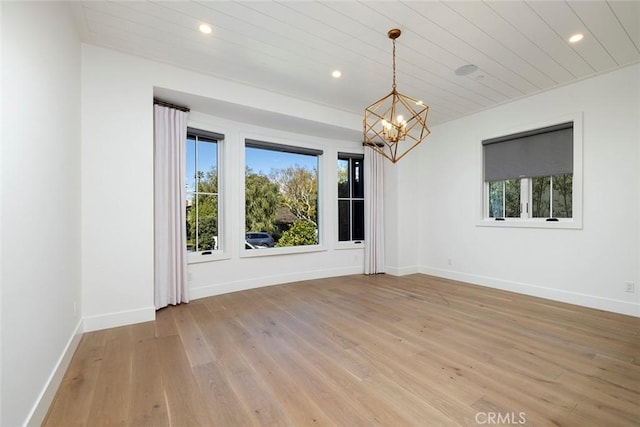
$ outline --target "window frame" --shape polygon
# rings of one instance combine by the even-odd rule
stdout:
[[[488,135],[478,139],[477,146],[476,164],[478,168],[477,175],[479,191],[477,191],[476,210],[476,225],[486,227],[500,227],[564,229],[582,229],[583,203],[583,118],[582,111],[540,121],[535,123],[525,124]],[[497,221],[494,217],[489,217],[489,183],[484,181],[484,155],[482,141],[507,135],[530,131],[569,122],[573,121],[573,178],[572,201],[572,218],[558,218],[552,221],[547,221],[547,218],[519,217],[507,217]]]
[[[229,247],[226,219],[226,181],[225,177],[226,165],[228,162],[225,144],[226,139],[225,134],[211,130],[209,126],[199,123],[189,122],[187,130],[187,138],[185,138],[185,144],[188,137],[195,134],[204,138],[216,140],[217,150],[217,165],[218,185],[217,200],[218,204],[217,208],[218,212],[217,214],[218,222],[217,226],[218,232],[218,249],[209,251],[191,252],[187,252],[187,265],[232,258],[231,257]],[[185,167],[187,162],[186,155],[186,145],[185,148]],[[185,190],[185,202],[187,193]],[[185,222],[186,220],[186,208],[185,210]]]
[[[350,216],[352,219],[352,213],[351,209],[353,205],[353,200],[360,200],[364,203],[365,199],[364,182],[365,178],[364,173],[364,153],[337,152],[336,163],[341,160],[345,160],[349,162],[348,172],[349,180],[349,197],[340,197],[337,187],[337,175],[338,169],[336,168],[335,180],[336,194],[336,231],[335,235],[337,244],[338,246],[353,247],[363,246],[366,242],[366,234],[363,239],[353,239],[353,224],[351,220],[349,230],[350,236],[349,240],[339,240],[340,230],[340,213],[339,202],[342,200],[348,200],[350,208]],[[362,169],[360,175],[363,182],[363,193],[362,197],[353,197],[353,189],[351,181],[352,161],[355,160],[361,160]],[[363,235],[365,231],[364,220],[364,207],[363,209],[363,218],[362,222],[363,226]]]
[[[241,134],[239,139],[242,143],[240,158],[242,172],[239,179],[240,207],[240,214],[237,236],[244,236],[246,232],[245,227],[246,219],[246,154],[247,142],[251,148],[255,148],[309,155],[315,155],[317,159],[317,206],[318,244],[314,245],[276,247],[265,249],[245,249],[244,240],[240,241],[239,258],[247,258],[327,251],[324,235],[325,231],[323,208],[324,204],[324,184],[325,176],[324,159],[327,151],[322,147],[317,145],[312,145],[303,141],[291,141],[281,137],[267,137],[260,135]],[[275,140],[279,142],[271,142]]]

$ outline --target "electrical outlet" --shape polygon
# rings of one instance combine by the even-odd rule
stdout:
[[[630,281],[626,281],[628,282],[625,282],[625,292],[630,293],[635,293],[635,283]]]
[[[450,257],[447,261],[447,264],[450,266],[454,265],[453,264],[453,262],[451,258]]]

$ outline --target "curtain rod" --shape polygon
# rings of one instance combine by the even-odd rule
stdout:
[[[154,98],[154,104],[162,106],[176,109],[185,112],[190,112],[190,108],[174,104]]]

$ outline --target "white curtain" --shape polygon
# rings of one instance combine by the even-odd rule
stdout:
[[[156,309],[189,301],[187,278],[185,202],[185,149],[187,129],[187,113],[176,109],[154,104],[154,225],[155,243],[154,247],[155,281],[155,305]]]
[[[366,243],[365,252],[365,274],[376,274],[385,272],[384,246],[384,219],[383,214],[384,210],[383,177],[384,157],[371,148],[365,146],[364,167],[365,217],[365,239]]]

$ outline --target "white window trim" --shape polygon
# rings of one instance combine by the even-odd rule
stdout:
[[[240,258],[249,258],[271,256],[279,256],[283,255],[307,253],[320,252],[324,252],[328,251],[328,248],[321,244],[317,245],[299,246],[281,247],[277,247],[261,249],[241,249]]]
[[[209,251],[193,252],[187,252],[187,265],[207,262],[231,259],[231,251],[229,239],[229,226],[227,218],[230,218],[229,207],[226,195],[228,194],[227,187],[227,180],[226,176],[227,166],[231,164],[230,153],[226,146],[226,142],[231,132],[229,129],[222,129],[203,122],[188,120],[188,127],[198,129],[205,131],[221,133],[225,135],[225,139],[217,142],[218,146],[218,232],[219,249],[210,251],[212,254],[203,255],[203,252]]]
[[[494,132],[479,138],[476,148],[477,185],[476,198],[476,226],[487,227],[529,228],[564,229],[582,229],[583,217],[583,112],[577,112],[558,117],[554,117],[538,122],[520,125],[516,127]],[[506,218],[502,220],[496,220],[488,217],[488,206],[486,202],[488,198],[488,184],[484,182],[482,141],[497,137],[546,127],[569,121],[573,121],[573,183],[572,206],[572,218],[558,218],[558,221],[546,221],[546,218]]]
[[[335,177],[337,177],[337,167],[334,175],[334,179],[336,183],[335,187],[335,205],[334,209],[335,227],[335,232],[333,236],[335,248],[339,250],[364,248],[366,243],[366,239],[339,241],[339,200],[346,200],[346,198],[339,198],[337,194],[337,181]],[[350,154],[364,156],[364,150],[360,151],[347,151],[339,150],[336,154],[336,160],[339,160],[339,154]],[[354,198],[348,198],[348,200],[354,200]],[[359,200],[359,198],[355,198],[355,200]],[[364,178],[364,171],[363,173],[363,180]],[[363,196],[362,200],[364,200]]]
[[[364,249],[366,246],[366,241],[364,240],[355,240],[351,241],[336,241],[335,245],[335,249],[337,250],[358,249]]]
[[[318,252],[323,252],[328,250],[325,243],[325,239],[324,208],[325,204],[324,183],[326,179],[326,165],[327,148],[323,146],[313,145],[303,141],[293,141],[286,138],[245,133],[239,134],[239,141],[243,144],[240,153],[240,170],[243,171],[240,175],[239,183],[240,205],[240,220],[238,226],[238,236],[244,236],[246,232],[245,230],[246,200],[245,172],[246,167],[245,148],[245,140],[272,141],[275,143],[296,147],[320,150],[324,151],[322,155],[318,155],[318,163],[317,178],[318,192],[317,221],[319,233],[318,234],[318,244],[305,246],[276,247],[265,249],[246,249],[242,240],[239,255],[240,258],[247,258],[282,255]]]
[[[214,250],[211,254],[203,255],[202,252],[192,252],[188,253],[188,257],[187,264],[195,264],[207,262],[217,261],[231,259],[231,255],[227,252],[219,250]]]

